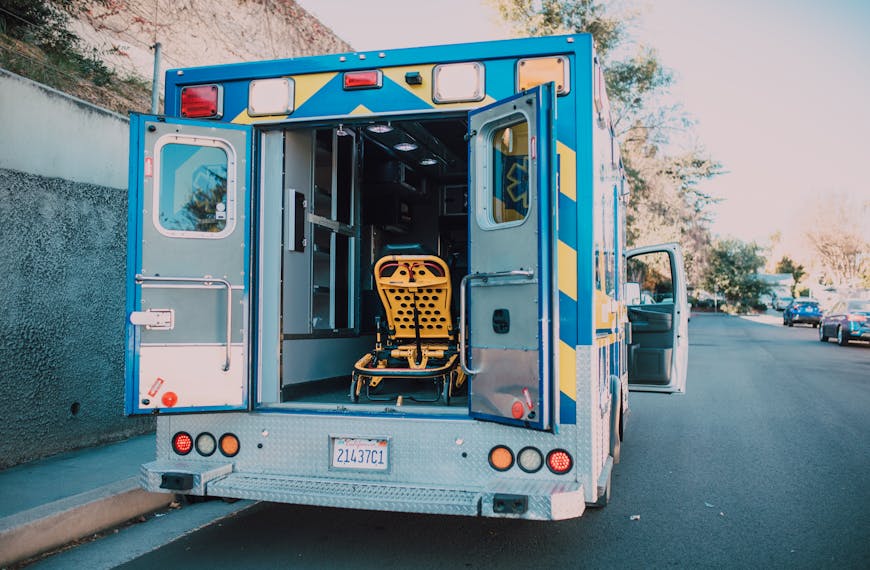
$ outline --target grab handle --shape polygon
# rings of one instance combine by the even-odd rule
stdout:
[[[226,325],[226,353],[225,364],[222,370],[226,371],[230,370],[231,356],[232,310],[232,286],[227,280],[210,277],[199,278],[179,277],[174,277],[144,276],[137,273],[135,280],[137,284],[148,283],[165,283],[163,284],[175,283],[218,284],[226,288],[227,292]]]

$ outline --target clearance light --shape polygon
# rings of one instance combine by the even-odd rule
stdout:
[[[498,471],[506,471],[512,467],[514,462],[514,457],[512,452],[508,447],[501,445],[492,448],[489,454],[489,463],[492,468]]]
[[[292,113],[294,109],[295,83],[292,78],[272,78],[274,79],[254,80],[249,84],[248,111],[248,116],[286,115]]]
[[[557,95],[564,95],[570,92],[570,77],[568,60],[564,57],[545,57],[543,58],[534,58],[522,59],[517,62],[517,92],[524,91],[548,82],[555,82]]]
[[[238,438],[234,435],[230,433],[223,434],[219,441],[220,452],[227,457],[233,457],[240,451],[240,444]]]
[[[475,62],[438,65],[433,69],[433,102],[438,103],[451,103],[483,100],[485,96],[485,69],[482,63]]]
[[[175,452],[180,455],[187,455],[193,449],[193,441],[190,435],[185,432],[177,432],[172,439],[172,447]]]
[[[348,90],[379,88],[382,86],[383,76],[381,70],[368,70],[364,71],[345,72],[343,75],[343,89]]]
[[[543,454],[537,449],[533,447],[525,447],[517,454],[517,465],[525,472],[530,473],[534,473],[541,469],[543,465]]]
[[[198,435],[195,442],[195,447],[198,453],[203,456],[210,456],[215,452],[217,445],[214,437],[209,433],[205,432]]]
[[[566,450],[557,449],[550,452],[547,456],[547,465],[551,472],[558,474],[565,474],[572,468],[573,460]]]
[[[181,116],[188,118],[218,118],[222,117],[223,90],[222,86],[215,84],[193,86],[181,88]]]

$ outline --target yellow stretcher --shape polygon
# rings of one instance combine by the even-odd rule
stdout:
[[[366,399],[383,401],[396,399],[397,395],[377,395],[373,393],[385,378],[430,380],[434,389],[433,397],[406,394],[405,399],[433,402],[442,399],[449,404],[451,397],[464,385],[466,378],[459,365],[457,331],[451,311],[452,288],[449,269],[444,261],[433,255],[388,255],[379,259],[374,268],[374,277],[378,293],[386,313],[386,324],[378,319],[376,343],[374,350],[360,358],[354,366],[350,391],[351,401],[358,402],[364,387]]]

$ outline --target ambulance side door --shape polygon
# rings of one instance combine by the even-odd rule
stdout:
[[[131,116],[130,190],[128,212],[128,239],[125,407],[127,414],[166,413],[248,409],[249,351],[250,227],[252,127],[247,126],[140,115]]]
[[[470,145],[469,200],[469,274],[463,279],[461,288],[462,340],[460,348],[464,367],[470,374],[470,414],[476,418],[541,430],[550,429],[552,424],[553,372],[551,368],[552,300],[551,264],[553,225],[552,193],[555,182],[555,158],[554,85],[549,83],[469,113]]]
[[[630,389],[635,390],[681,393],[685,392],[688,358],[688,325],[689,313],[684,264],[680,246],[676,242],[628,250],[626,254],[626,281],[624,294],[631,331],[628,349],[628,376]]]

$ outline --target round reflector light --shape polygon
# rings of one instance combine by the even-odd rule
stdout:
[[[203,456],[211,456],[215,451],[217,446],[216,441],[213,435],[204,431],[196,437],[195,446],[198,453]]]
[[[557,449],[550,452],[547,456],[547,466],[554,474],[563,474],[569,472],[573,465],[573,459],[567,451],[561,449]]]
[[[239,452],[240,446],[238,438],[234,435],[230,433],[223,434],[219,441],[219,446],[222,454],[228,457],[233,457]]]
[[[543,465],[543,454],[537,449],[533,447],[524,447],[517,455],[517,464],[522,470],[528,473],[534,473],[541,469]]]
[[[514,462],[514,456],[512,451],[508,447],[501,445],[492,448],[489,454],[489,462],[492,468],[498,471],[506,471],[511,468]]]
[[[175,452],[180,455],[187,455],[193,449],[193,439],[187,432],[177,432],[172,439],[172,447]]]

